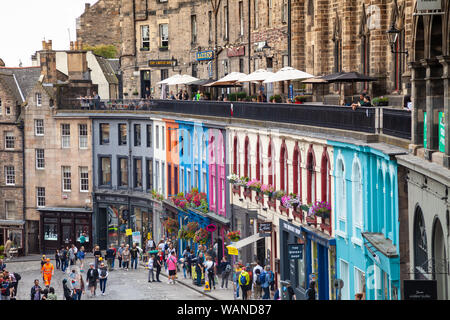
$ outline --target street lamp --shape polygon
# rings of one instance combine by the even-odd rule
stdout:
[[[385,32],[388,34],[388,38],[391,48],[391,52],[394,53],[403,53],[407,55],[408,57],[408,51],[395,51],[396,46],[398,41],[398,37],[401,31],[397,29],[396,29],[394,24],[392,24],[390,29],[387,31]]]

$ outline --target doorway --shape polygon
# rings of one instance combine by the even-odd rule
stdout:
[[[150,70],[142,70],[141,73],[141,98],[147,99],[150,96],[151,80]]]
[[[98,246],[99,244],[101,250],[107,249],[107,210],[106,208],[99,208],[98,223]]]
[[[61,237],[62,244],[64,247],[68,246],[70,247],[74,242],[73,243],[74,238],[73,231],[73,225],[71,224],[66,224],[66,222],[64,221],[63,223],[63,220],[70,220],[72,219],[61,219],[61,231],[62,239]]]
[[[327,247],[317,244],[318,252],[317,250],[318,256],[318,278],[319,300],[328,300],[329,296],[328,283],[329,283],[328,270],[328,251]]]
[[[256,244],[256,257],[262,267],[265,263],[265,238],[261,238],[263,239],[259,239]]]

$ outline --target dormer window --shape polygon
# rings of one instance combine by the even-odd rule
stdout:
[[[42,98],[41,93],[36,93],[35,98],[36,96],[36,104],[38,107],[42,106]]]

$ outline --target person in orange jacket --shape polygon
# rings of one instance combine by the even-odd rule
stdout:
[[[46,262],[42,267],[41,272],[44,280],[45,286],[49,287],[51,282],[51,279],[54,274],[54,268],[53,264],[50,263],[50,258],[49,260],[47,257]]]

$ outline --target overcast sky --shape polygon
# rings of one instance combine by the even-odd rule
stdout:
[[[42,40],[52,40],[54,50],[59,50],[69,49],[69,33],[68,29],[70,29],[70,40],[76,40],[76,18],[80,16],[84,11],[85,3],[95,4],[98,0],[0,0],[0,57],[5,63],[7,67],[15,67],[19,66],[19,61],[22,61],[23,66],[31,66],[31,55],[37,51],[42,49]]]

